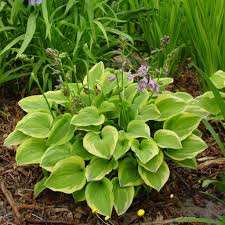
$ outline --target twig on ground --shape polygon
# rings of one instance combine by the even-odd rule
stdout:
[[[216,157],[213,157],[209,156],[211,157],[206,157],[198,158],[197,161],[200,162],[204,162],[210,160],[216,159]]]
[[[16,216],[19,221],[21,220],[21,216],[17,207],[13,199],[12,195],[7,189],[5,185],[4,181],[1,181],[1,189],[7,200]]]
[[[191,190],[190,186],[189,186],[185,180],[184,180],[182,176],[181,176],[174,170],[173,169],[174,174],[181,180],[188,189],[189,190]]]
[[[221,165],[225,164],[225,158],[218,158],[216,159],[210,160],[203,163],[199,164],[198,169],[202,170],[202,169],[217,165]]]
[[[84,224],[80,223],[80,224],[74,222],[55,220],[46,220],[42,219],[44,220],[34,219],[26,219],[25,221],[30,224],[41,224],[50,225],[54,224],[65,225],[86,225],[88,224]]]

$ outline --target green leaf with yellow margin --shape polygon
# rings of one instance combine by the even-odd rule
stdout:
[[[93,132],[90,132],[85,135],[83,141],[83,145],[86,150],[90,153],[101,158],[110,159],[114,152],[118,138],[118,132],[116,128],[112,126],[108,125],[103,128],[100,134],[97,134]]]
[[[57,191],[69,194],[82,189],[86,182],[85,173],[85,163],[83,159],[78,156],[72,156],[70,157],[62,160],[57,163],[54,167],[51,174],[46,181],[44,185],[48,188],[54,191]]]
[[[103,124],[105,120],[105,116],[103,114],[99,114],[99,112],[97,108],[93,106],[89,106],[82,109],[76,114],[74,115],[71,121],[71,124],[78,126],[97,126]]]
[[[18,148],[16,152],[16,159],[17,165],[35,164],[41,162],[41,159],[47,148],[46,144],[46,140],[43,139],[29,138],[21,144]]]
[[[147,170],[140,166],[138,168],[139,173],[141,177],[147,185],[153,188],[159,192],[164,185],[167,181],[169,177],[170,173],[170,171],[166,162],[163,162],[162,164],[156,172],[151,172]]]
[[[135,159],[131,156],[126,157],[126,158],[119,162],[118,173],[119,182],[121,187],[134,186],[138,186],[143,183],[143,182],[138,172],[138,165],[136,159]]]
[[[128,209],[132,203],[134,196],[135,193],[134,188],[133,186],[125,187],[120,187],[119,181],[120,180],[116,177],[112,179],[113,188],[114,200],[114,207],[116,211],[119,216],[125,213]]]
[[[133,138],[138,138],[140,137],[145,138],[149,138],[150,136],[150,129],[148,125],[142,120],[133,120],[130,122],[129,123],[127,127],[127,134]]]
[[[36,138],[44,138],[48,137],[49,132],[51,128],[53,122],[53,118],[52,117],[49,113],[39,112],[33,112],[35,113],[28,114],[19,122],[16,128],[23,133],[29,136]]]
[[[157,143],[159,147],[164,148],[169,148],[178,149],[182,148],[181,142],[179,137],[175,132],[168,130],[164,129],[160,129],[155,132],[154,137],[155,142]]]
[[[134,139],[130,141],[130,145],[132,150],[137,156],[144,164],[146,163],[154,157],[159,153],[159,149],[157,143],[151,138],[147,139],[143,139],[140,143],[138,139]]]
[[[86,168],[86,173],[87,182],[91,181],[95,181],[103,179],[104,177],[112,171],[115,165],[114,164],[113,160],[108,161],[110,160],[99,158],[95,158],[91,160],[89,164]]]
[[[201,119],[198,115],[192,113],[184,112],[183,112],[176,115],[165,121],[163,125],[163,129],[171,130],[172,131],[176,133],[179,137],[181,141],[185,139],[189,136],[190,136],[193,131],[197,128],[199,124]]]
[[[41,159],[40,166],[46,170],[51,172],[56,164],[57,163],[61,160],[69,157],[75,155],[72,150],[72,146],[70,143],[66,143],[66,144],[54,146],[50,146],[45,152]]]
[[[91,209],[97,213],[102,215],[111,217],[111,215],[113,207],[114,200],[113,191],[113,186],[110,180],[106,178],[101,179],[103,180],[97,181],[93,181],[87,184],[87,186],[85,192],[85,197],[88,205]]]
[[[64,114],[53,126],[50,131],[48,137],[47,144],[52,146],[55,145],[61,145],[66,143],[70,141],[74,135],[75,127],[75,126],[70,124],[70,123],[72,116],[69,114]]]
[[[7,138],[6,138],[4,142],[4,146],[17,145],[21,144],[22,143],[30,137],[26,135],[16,129],[11,133],[9,134]]]
[[[165,151],[165,154],[169,157],[175,160],[180,161],[187,159],[191,159],[195,157],[200,153],[206,149],[207,147],[206,143],[199,137],[193,134],[183,141],[182,142],[182,148],[180,149],[167,149],[167,151]]]
[[[145,169],[151,172],[156,172],[162,164],[163,163],[164,155],[162,151],[159,151],[159,153],[151,159],[145,164],[140,160],[137,157],[138,164],[144,168]]]

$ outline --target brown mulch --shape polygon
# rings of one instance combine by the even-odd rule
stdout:
[[[194,70],[190,69],[188,66],[188,64],[183,64],[185,65],[182,65],[180,74],[174,78],[174,81],[167,89],[173,92],[178,91],[184,91],[190,94],[194,97],[201,95],[201,90],[199,81]]]
[[[19,108],[16,101],[11,98],[0,97],[0,111],[5,112],[0,114],[0,225],[37,225],[39,224],[52,225],[58,224],[63,225],[87,225],[104,224],[96,215],[91,213],[91,211],[84,202],[80,203],[75,203],[70,195],[45,190],[39,198],[35,199],[33,195],[33,189],[34,185],[42,176],[41,169],[36,166],[17,166],[15,162],[15,148],[7,148],[3,146],[4,139],[14,128],[17,122],[21,119],[24,114]],[[187,169],[179,168],[172,163],[169,164],[171,172],[170,179],[160,193],[153,191],[149,193],[143,192],[135,199],[131,207],[125,215],[118,217],[114,213],[112,217],[112,223],[116,225],[130,225],[153,224],[164,224],[165,220],[185,216],[190,216],[214,218],[218,216],[225,216],[225,206],[202,192],[207,191],[201,187],[201,182],[205,179],[218,177],[224,169],[224,162],[220,163],[218,161],[203,167],[195,171]],[[175,80],[176,86],[171,87],[171,90],[177,90],[178,86],[182,90],[186,90],[195,97],[200,94],[199,87],[194,72],[185,67],[183,68],[181,76]],[[201,163],[210,162],[210,160],[217,160],[223,158],[222,153],[209,133],[201,125],[201,129],[204,134],[203,137],[209,146],[207,150],[199,156]],[[208,187],[207,192],[225,201],[225,195],[212,187]],[[137,211],[141,208],[146,211],[145,217],[138,218]],[[217,130],[225,140],[225,136],[217,124],[213,124]],[[173,198],[170,197],[173,193]]]

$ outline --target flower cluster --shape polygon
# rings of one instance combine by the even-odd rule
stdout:
[[[144,76],[144,77],[148,75],[149,67],[150,66],[141,65],[140,67],[135,74],[132,74],[128,76],[128,80],[131,80],[135,78],[140,76]]]
[[[131,80],[137,77],[143,77],[138,83],[138,91],[144,91],[144,89],[149,90],[155,90],[156,92],[160,92],[160,90],[157,84],[152,78],[151,76],[148,76],[149,68],[150,68],[149,66],[141,65],[140,67],[135,74],[132,74],[128,76],[128,80]]]
[[[138,81],[138,91],[144,91],[144,89],[149,90],[153,90],[157,92],[158,94],[160,91],[159,86],[157,84],[152,78],[152,77],[148,75],[149,69],[150,68],[149,66],[141,65],[139,69],[138,69],[136,73],[132,74],[131,74],[126,78],[130,81],[136,78],[140,77],[143,78]],[[110,81],[114,81],[117,77],[116,75],[112,75],[107,79]]]
[[[159,86],[157,84],[152,78],[151,76],[147,77],[145,75],[145,77],[141,79],[138,83],[138,91],[144,91],[144,89],[149,90],[153,90],[157,92],[158,94],[160,91]]]
[[[28,0],[28,4],[32,6],[39,5],[42,3],[42,0]]]

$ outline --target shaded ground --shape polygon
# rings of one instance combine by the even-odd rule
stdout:
[[[40,169],[36,166],[29,166],[17,167],[15,163],[15,148],[7,148],[2,146],[5,138],[13,129],[17,122],[23,115],[17,104],[17,100],[11,99],[5,95],[0,98],[0,109],[2,112],[0,115],[0,181],[1,185],[0,190],[0,225],[36,225],[41,224],[52,225],[56,224],[65,225],[104,224],[97,216],[92,214],[90,210],[85,203],[75,203],[70,195],[65,195],[61,193],[57,193],[46,190],[42,194],[36,201],[33,196],[33,186],[42,177]],[[201,192],[206,190],[201,188],[201,181],[207,178],[216,178],[224,168],[224,159],[214,140],[205,129],[201,125],[201,128],[204,133],[204,138],[210,147],[199,156],[200,165],[199,170],[195,171],[176,167],[176,166],[170,163],[171,176],[168,182],[160,193],[153,191],[150,193],[144,193],[134,200],[132,206],[124,216],[118,217],[114,214],[111,221],[116,225],[141,224],[164,224],[163,220],[184,216],[190,216],[214,218],[218,216],[225,216],[225,206],[214,199]],[[177,86],[171,86],[170,89],[175,91],[178,87],[182,90],[186,90],[190,93],[195,96],[200,94],[197,81],[194,77],[194,73],[186,68],[183,68],[183,74],[175,82]],[[218,192],[214,188],[210,187],[207,191],[218,198],[225,200],[224,194]],[[136,213],[139,208],[145,209],[146,213],[144,217],[138,218]],[[214,125],[225,141],[224,133],[214,124]],[[172,193],[174,198],[169,198]]]

